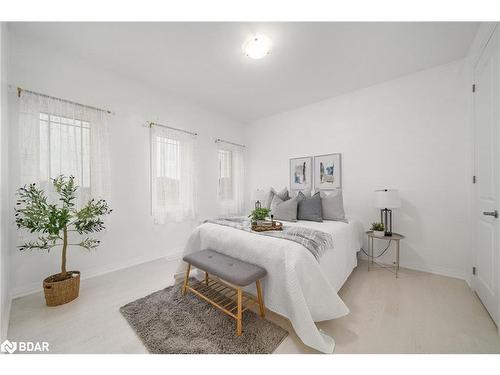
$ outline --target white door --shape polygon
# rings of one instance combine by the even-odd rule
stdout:
[[[499,209],[499,176],[500,155],[499,151],[500,141],[499,120],[500,88],[498,31],[495,34],[490,40],[474,69],[475,88],[474,99],[475,137],[475,168],[476,174],[475,197],[475,264],[476,270],[473,285],[476,292],[498,327],[499,321],[498,276],[499,240],[499,226],[500,220],[497,213]]]

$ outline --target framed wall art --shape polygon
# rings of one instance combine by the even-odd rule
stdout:
[[[338,153],[331,154],[319,155],[314,157],[314,175],[315,189],[320,190],[329,190],[340,189],[342,186],[341,181],[341,154]]]
[[[294,158],[290,159],[290,190],[312,190],[313,180],[313,171],[312,167],[313,157],[303,157],[301,158]]]

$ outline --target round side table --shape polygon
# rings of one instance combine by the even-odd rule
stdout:
[[[399,266],[400,250],[400,240],[404,239],[406,236],[396,233],[392,232],[392,236],[375,236],[372,231],[367,231],[366,233],[368,237],[368,248],[369,246],[368,252],[369,256],[368,267],[368,272],[370,269],[370,264],[374,264],[373,245],[374,239],[390,241],[395,241],[396,246],[396,251],[395,270],[395,274],[397,279],[398,277]]]

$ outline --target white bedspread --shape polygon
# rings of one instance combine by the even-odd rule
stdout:
[[[303,221],[293,223],[285,222],[284,225],[306,226],[332,234],[334,246],[325,252],[319,263],[307,249],[298,243],[283,239],[259,235],[228,227],[209,223],[202,224],[193,231],[185,247],[184,255],[204,249],[212,249],[225,254],[260,266],[266,269],[268,274],[262,281],[264,299],[267,308],[289,319],[297,334],[305,344],[321,352],[332,353],[335,346],[334,339],[318,330],[314,322],[339,318],[349,313],[349,309],[340,298],[337,293],[340,288],[356,265],[356,253],[361,247],[363,228],[360,222],[349,219],[349,224],[333,221],[326,221],[322,223]],[[255,293],[254,285],[248,287],[248,292]],[[178,271],[184,271],[185,267],[182,263]]]

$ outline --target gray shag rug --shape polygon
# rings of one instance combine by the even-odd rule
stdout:
[[[162,354],[268,354],[273,352],[288,334],[286,330],[248,310],[243,313],[243,333],[240,337],[236,336],[236,321],[208,303],[189,293],[185,296],[181,295],[181,284],[176,284],[120,307],[120,311],[151,353]]]

